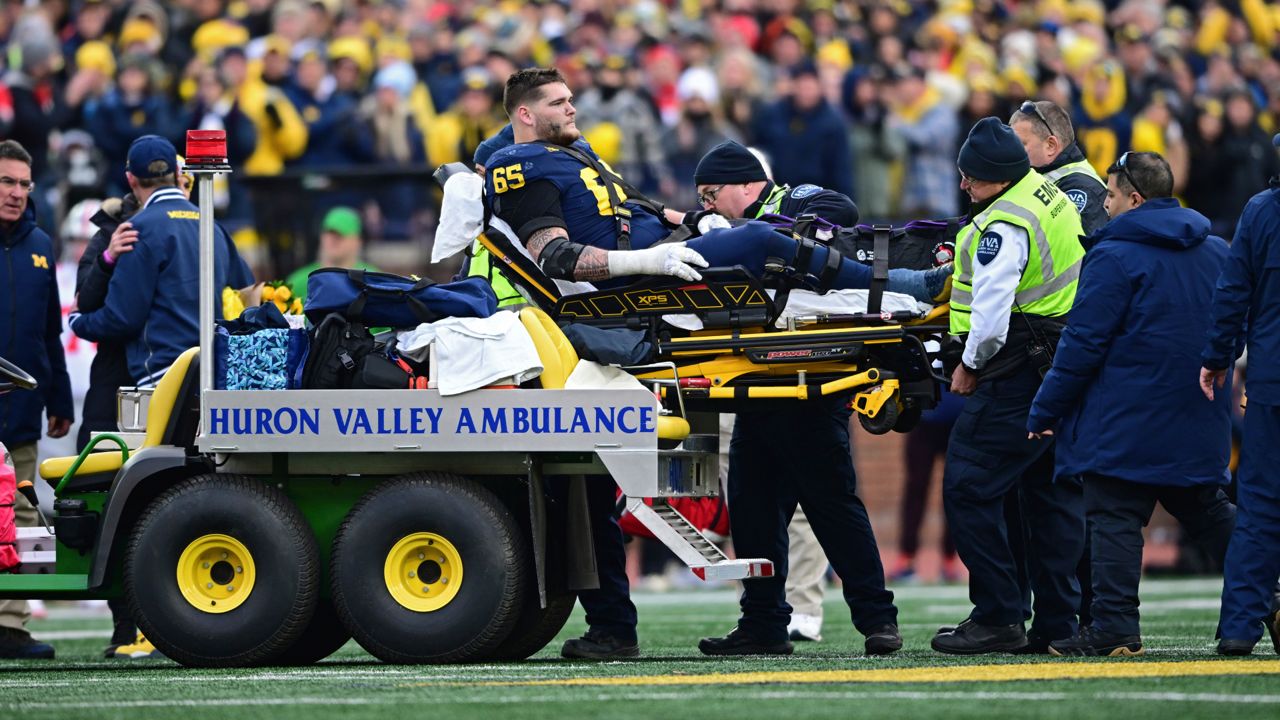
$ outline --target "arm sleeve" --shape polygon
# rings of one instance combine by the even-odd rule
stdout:
[[[66,366],[64,350],[61,337],[62,325],[62,308],[55,269],[51,266],[48,270],[50,288],[48,304],[46,310],[45,348],[50,368],[52,381],[44,391],[46,411],[48,415],[73,420],[75,411],[70,381]]]
[[[1001,238],[1000,248],[985,265],[979,260],[975,262],[971,314],[971,327],[962,358],[963,365],[979,370],[1005,345],[1016,290],[1028,260],[1029,239],[1024,229],[1007,223],[995,222],[987,227],[983,234],[997,233]]]
[[[109,286],[106,302],[102,308],[92,312],[74,315],[71,320],[71,329],[81,338],[97,342],[104,340],[132,338],[139,334],[143,328],[151,308],[157,282],[161,272],[160,261],[153,249],[140,234],[140,239],[134,246],[133,251],[122,256],[118,261]]]
[[[510,190],[494,196],[493,206],[495,215],[507,223],[517,234],[521,242],[526,242],[533,233],[549,227],[559,227],[567,229],[560,201],[560,192],[551,180],[535,180],[518,189]]]
[[[1053,428],[1079,400],[1101,367],[1118,329],[1126,316],[1132,297],[1132,286],[1119,260],[1104,250],[1094,249],[1086,259],[1080,279],[1078,293],[1056,350],[1052,367],[1036,396],[1027,424],[1028,431],[1035,432]]]
[[[1252,263],[1254,226],[1257,220],[1257,213],[1251,203],[1240,219],[1227,261],[1218,279],[1215,290],[1208,341],[1201,358],[1203,367],[1213,370],[1225,370],[1234,361],[1236,348],[1247,318],[1256,275]]]
[[[105,302],[109,284],[114,270],[105,266],[101,257],[102,253],[108,246],[110,235],[101,228],[87,246],[79,262],[77,273],[77,307],[80,312],[91,312],[101,308]]]

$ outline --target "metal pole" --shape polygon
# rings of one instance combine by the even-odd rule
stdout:
[[[215,271],[213,182],[216,171],[192,169],[198,180],[199,226],[199,251],[200,273],[199,283],[200,323],[200,411],[201,425],[207,416],[206,393],[213,388],[213,372],[214,368],[213,353],[215,292],[214,283]]]

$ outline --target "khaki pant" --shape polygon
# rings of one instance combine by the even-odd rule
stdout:
[[[37,459],[36,442],[7,447],[15,466],[17,482],[25,480],[34,482]],[[0,600],[0,628],[23,630],[30,619],[30,611],[26,600]],[[15,509],[16,527],[33,527],[39,525],[39,518],[36,509],[21,495],[15,495]]]
[[[820,622],[823,616],[824,579],[829,563],[802,509],[798,506],[788,528],[789,543],[788,572],[785,588],[787,603],[792,606],[793,614],[802,614],[816,617]]]

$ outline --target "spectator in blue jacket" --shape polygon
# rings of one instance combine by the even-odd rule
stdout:
[[[1173,199],[1173,176],[1168,164],[1159,154],[1129,152],[1109,169],[1106,207],[1112,220],[1089,238],[1075,302],[1048,373],[1029,414],[1027,428],[1034,436],[1057,435],[1057,475],[1082,475],[1092,563],[1092,622],[1073,637],[1050,643],[1052,655],[1127,656],[1144,652],[1139,628],[1138,587],[1142,564],[1143,530],[1158,501],[1194,535],[1217,539],[1218,551],[1223,554],[1235,513],[1221,487],[1229,481],[1230,413],[1227,393],[1207,403],[1191,382],[1199,364],[1199,349],[1210,324],[1209,310],[1215,282],[1229,252],[1223,239],[1209,234],[1210,220]]]
[[[131,252],[108,261],[115,263],[104,306],[92,312],[71,314],[71,329],[86,340],[124,339],[127,343],[126,352],[130,374],[138,385],[154,384],[181,353],[199,343],[199,212],[181,190],[176,150],[169,141],[153,134],[136,139],[129,148],[126,179],[141,208],[127,224],[138,234]],[[224,230],[215,226],[215,288],[248,286],[254,282],[252,274]],[[221,302],[214,306],[215,317],[221,318]]]
[[[838,112],[824,97],[815,66],[811,63],[803,63],[792,71],[790,95],[767,108],[757,119],[753,135],[771,163],[775,181],[795,187],[804,184],[816,185],[853,197],[853,169],[846,124]]]
[[[1241,338],[1248,338],[1247,398],[1237,486],[1238,519],[1225,562],[1218,653],[1228,655],[1249,655],[1260,637],[1262,623],[1269,629],[1276,652],[1280,654],[1280,614],[1272,590],[1280,573],[1280,364],[1275,359],[1280,356],[1280,177],[1272,177],[1269,188],[1255,195],[1246,205],[1237,225],[1229,259],[1216,286],[1208,344],[1201,356],[1200,386],[1205,396],[1214,401],[1225,400],[1231,393],[1222,386],[1229,381]]]
[[[159,134],[167,137],[173,128],[173,111],[166,97],[153,87],[153,61],[145,55],[128,55],[122,59],[117,72],[116,88],[100,99],[87,102],[84,111],[87,129],[94,138],[108,163],[108,195],[113,196],[123,195],[129,189],[120,185],[120,179],[124,177],[128,148],[132,139],[147,134]]]
[[[47,412],[46,435],[55,438],[67,435],[74,413],[71,387],[61,340],[61,305],[55,271],[55,255],[50,237],[36,225],[34,209],[29,201],[33,189],[31,157],[17,141],[0,141],[0,256],[0,348],[0,355],[35,377],[40,386],[34,391],[15,391],[0,397],[0,439],[13,459],[17,481],[34,481],[37,457],[36,443],[42,431],[41,414]],[[0,600],[0,658],[54,658],[54,648],[31,638],[24,626],[31,616],[25,600]],[[36,510],[20,495],[15,498],[15,514],[18,527],[38,526]]]

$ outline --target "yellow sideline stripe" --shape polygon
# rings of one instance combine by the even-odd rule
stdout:
[[[1280,660],[1216,660],[1176,662],[1140,662],[1117,660],[1108,662],[1052,662],[1029,664],[956,666],[853,670],[783,671],[616,677],[586,677],[525,681],[473,683],[479,685],[524,686],[658,686],[691,685],[836,683],[994,682],[999,681],[1128,678],[1280,674]]]

